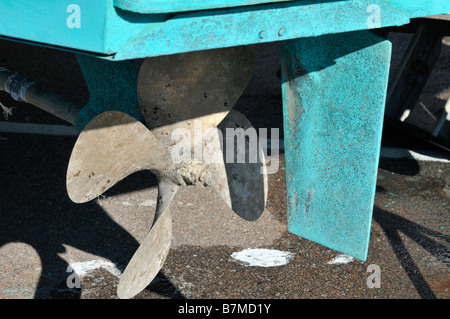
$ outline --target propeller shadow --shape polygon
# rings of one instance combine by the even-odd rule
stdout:
[[[133,236],[114,220],[94,201],[83,204],[74,204],[67,195],[66,186],[66,175],[67,165],[75,140],[71,137],[60,137],[25,135],[11,135],[0,143],[0,164],[1,184],[0,201],[2,205],[0,212],[0,249],[10,243],[23,243],[32,247],[39,256],[41,263],[40,277],[34,293],[34,299],[67,298],[81,298],[81,291],[76,289],[68,289],[66,282],[70,273],[66,271],[69,265],[60,255],[66,252],[66,245],[82,251],[112,261],[122,271],[136,250],[140,245]],[[144,171],[132,175],[114,187],[107,196],[156,186],[156,180],[150,172]],[[184,298],[180,292],[160,273],[157,280],[149,285],[146,289],[170,298]],[[15,258],[19,263],[21,259]]]

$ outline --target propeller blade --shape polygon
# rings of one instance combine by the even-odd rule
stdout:
[[[201,120],[202,130],[205,131],[218,125],[225,117],[240,97],[247,85],[253,73],[256,61],[256,50],[248,45],[238,47],[201,51],[157,57],[147,58],[140,69],[138,81],[138,94],[142,111],[147,124],[151,130],[165,147],[174,146],[170,136],[175,129],[182,128],[189,130],[191,139],[193,139],[194,120]]]
[[[78,138],[71,155],[67,171],[66,182],[68,195],[75,203],[82,203],[92,200],[132,173],[147,169],[157,173],[163,173],[171,170],[171,162],[165,150],[153,134],[141,123],[132,117],[122,112],[112,111],[102,113],[89,122]]]
[[[147,287],[156,276],[162,267],[169,252],[172,234],[172,220],[170,206],[175,195],[179,187],[171,182],[162,180],[158,185],[159,191],[158,201],[156,214],[153,226],[140,246],[131,259],[120,279],[117,291],[119,298],[124,299],[128,299],[133,297]]]
[[[210,179],[210,184],[220,195],[223,200],[230,206],[233,211],[245,220],[253,221],[259,218],[265,209],[266,205],[268,190],[268,182],[264,157],[264,153],[260,145],[258,136],[256,131],[246,117],[236,110],[232,110],[218,127],[223,139],[221,160],[216,160],[211,168],[214,178]],[[212,157],[217,159],[217,152],[216,156],[210,155]]]

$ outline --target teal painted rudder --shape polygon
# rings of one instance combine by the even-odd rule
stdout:
[[[354,32],[286,41],[282,45],[282,81],[288,212],[288,230],[295,234],[361,260],[366,260],[368,249],[377,176],[386,94],[391,53],[391,43],[367,31]]]

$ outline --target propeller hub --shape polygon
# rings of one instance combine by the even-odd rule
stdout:
[[[177,171],[185,183],[185,185],[190,185],[201,186],[205,187],[213,185],[214,181],[214,173],[206,166],[200,163],[194,163],[192,164],[181,164]]]

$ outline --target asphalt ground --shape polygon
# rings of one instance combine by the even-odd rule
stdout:
[[[248,300],[363,299],[449,299],[450,225],[450,165],[448,153],[410,137],[386,131],[383,140],[368,257],[366,262],[350,259],[337,252],[287,232],[284,157],[281,151],[279,172],[269,176],[269,195],[267,208],[261,218],[253,222],[243,221],[227,208],[210,189],[188,187],[179,192],[175,199],[174,226],[171,250],[161,271],[156,279],[134,299],[176,300],[181,305],[194,300]],[[138,172],[127,178],[99,198],[85,204],[73,204],[66,194],[65,181],[67,165],[76,137],[70,136],[0,132],[0,299],[117,299],[116,290],[120,275],[149,229],[156,206],[157,192],[154,176],[148,172]],[[23,74],[81,105],[87,102],[88,96],[81,74],[71,53],[0,41],[0,65]],[[260,55],[254,77],[236,107],[249,117],[256,127],[279,127],[282,134],[281,95],[278,76],[279,47],[276,43],[257,47]],[[420,101],[423,105],[411,119],[429,128],[450,94],[450,41],[446,38],[443,52],[435,72]],[[29,105],[12,101],[5,93],[0,98],[4,105],[16,107],[7,122],[65,125],[62,121]],[[269,267],[253,266],[233,258],[233,254],[249,248],[258,249],[266,248],[288,253],[290,257],[285,265]],[[69,288],[67,282],[72,273],[69,266],[78,272],[81,288]],[[373,264],[379,271],[379,287],[369,287]],[[394,43],[401,43],[406,39],[399,37]],[[410,154],[432,155],[419,158]],[[396,158],[390,150],[403,155]],[[407,149],[414,149],[417,153],[407,153]]]

